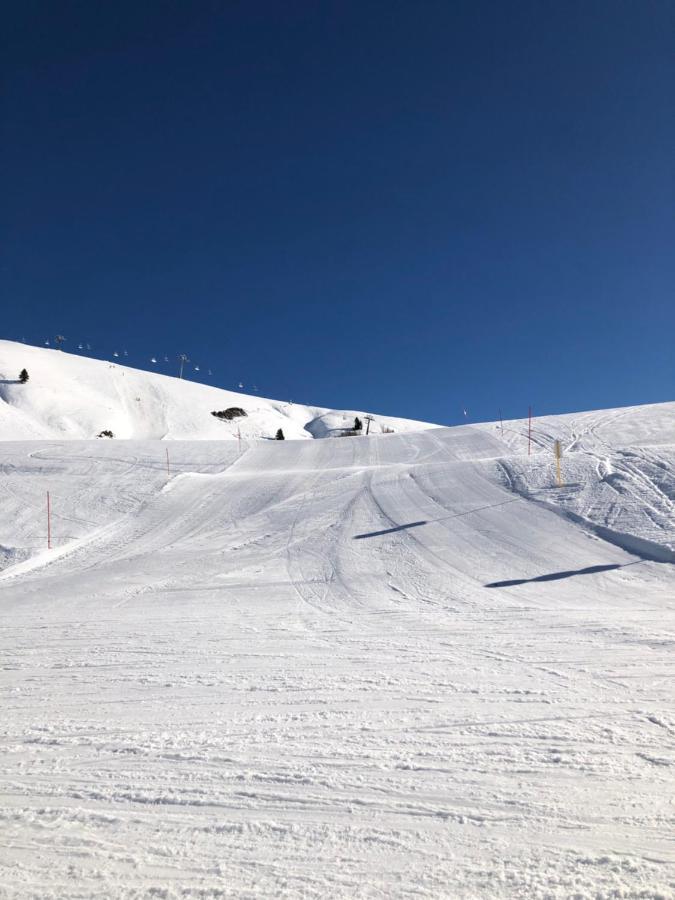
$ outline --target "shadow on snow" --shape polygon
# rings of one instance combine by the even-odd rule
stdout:
[[[512,503],[522,501],[523,497],[516,497],[494,504],[483,506],[430,520],[422,520],[395,526],[390,528],[371,532],[354,535],[352,539],[357,540],[385,535],[412,528],[461,517],[485,510],[491,509]]]
[[[354,535],[353,539],[357,540],[384,535],[428,524],[428,520],[421,520],[413,522],[395,526],[387,529]]]
[[[566,570],[557,572],[549,573],[526,579],[514,579],[493,582],[483,585],[488,588],[493,588],[510,587],[524,584],[559,580],[582,575],[590,575],[620,569],[630,565],[634,565],[638,560],[630,563],[597,565],[587,567],[575,570]]]

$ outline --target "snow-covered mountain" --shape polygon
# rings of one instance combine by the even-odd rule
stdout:
[[[111,431],[115,438],[213,440],[238,438],[272,438],[280,427],[287,439],[331,437],[352,426],[357,415],[363,420],[364,412],[360,410],[334,410],[248,395],[68,353],[0,340],[0,440],[47,438],[90,439],[105,431]],[[373,435],[385,431],[404,432],[436,427],[428,423],[376,415],[369,426]],[[213,417],[211,413],[232,407],[243,408],[248,415],[230,421]],[[19,372],[26,368],[30,380],[25,384],[19,384]]]
[[[675,766],[675,403],[537,418],[530,439],[526,420],[436,429],[399,422],[397,433],[341,440],[272,441],[253,439],[282,427],[289,436],[329,435],[341,427],[341,413],[283,405],[51,352],[0,344],[5,383],[29,369],[28,385],[3,384],[0,425],[7,440],[0,442],[0,746],[0,894],[3,898],[161,897],[410,898],[662,898],[675,896],[672,789]],[[250,405],[242,442],[217,440],[238,426],[213,420],[211,409]],[[90,440],[105,426],[132,440]],[[47,491],[50,497],[51,549],[47,549]],[[560,482],[553,449],[562,444]]]

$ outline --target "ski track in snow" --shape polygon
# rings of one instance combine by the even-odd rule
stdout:
[[[536,420],[533,453],[527,456],[527,421],[492,424],[345,440],[255,442],[174,441],[169,475],[160,441],[27,441],[0,443],[0,579],[1,627],[0,898],[167,897],[493,897],[666,898],[675,896],[675,664],[675,566],[664,560],[675,548],[675,403]],[[44,493],[53,493],[55,552],[44,553]],[[554,440],[562,440],[564,487],[555,487]]]

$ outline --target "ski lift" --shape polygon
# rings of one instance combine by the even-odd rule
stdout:
[[[244,384],[241,382],[239,382],[238,385],[239,388],[244,388]]]
[[[200,371],[200,367],[199,366],[195,366],[194,369],[195,372],[199,372]]]
[[[44,342],[46,347],[50,346],[50,344],[49,340],[47,340]]]
[[[168,363],[169,361],[168,357],[166,356],[164,356],[164,362]]]
[[[82,343],[79,343],[78,346],[78,350],[83,350],[83,346]]]
[[[156,364],[157,363],[157,359],[154,357],[153,356],[150,360],[150,361],[152,364]]]
[[[118,358],[119,358],[119,354],[116,350],[114,353],[113,351],[113,357]]]

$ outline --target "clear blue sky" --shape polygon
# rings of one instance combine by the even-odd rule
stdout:
[[[473,420],[525,415],[530,402],[540,414],[673,399],[675,374],[675,3],[668,0],[576,0],[269,2],[34,2],[22,0],[3,8],[1,176],[1,337],[38,343],[62,331],[70,349],[87,340],[101,357],[126,348],[130,364],[150,368],[150,356],[186,352],[223,387],[256,384],[265,395],[454,424],[465,406]]]

